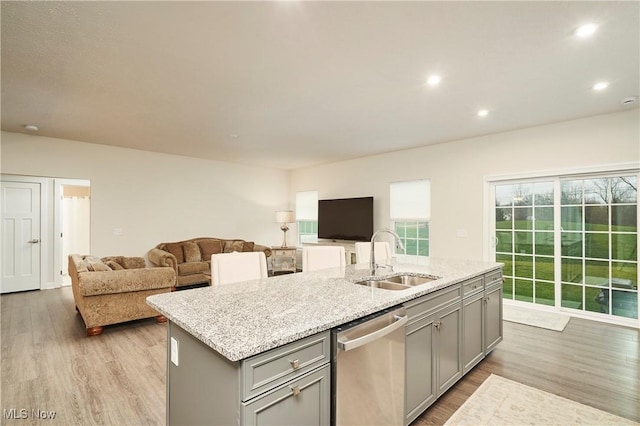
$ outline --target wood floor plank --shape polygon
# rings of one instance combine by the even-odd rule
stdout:
[[[0,391],[0,408],[25,408],[57,411],[54,420],[0,420],[2,425],[160,425],[165,424],[166,384],[166,324],[156,324],[152,318],[104,328],[103,335],[86,338],[84,322],[76,313],[71,288],[0,295],[1,384]],[[640,360],[639,330],[576,318],[572,318],[563,333],[508,322],[504,322],[504,339],[491,354],[448,391],[414,422],[413,426],[442,425],[492,373],[635,421],[640,422]]]

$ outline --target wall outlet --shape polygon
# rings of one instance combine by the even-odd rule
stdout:
[[[467,230],[465,229],[457,229],[456,232],[456,236],[459,237],[467,237],[468,235]]]
[[[118,236],[122,236],[123,234],[123,228],[115,227],[117,228],[113,228],[113,235]]]
[[[176,366],[180,365],[179,364],[179,345],[177,340],[173,337],[171,337],[170,342],[171,349],[170,352],[170,359],[172,363]]]

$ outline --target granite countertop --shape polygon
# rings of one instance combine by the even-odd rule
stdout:
[[[371,277],[368,265],[352,265],[342,268],[277,276],[259,280],[159,294],[147,297],[147,303],[176,324],[231,361],[238,361],[259,353],[329,329],[350,321],[460,282],[466,279],[502,267],[499,263],[428,258],[423,262],[394,264],[393,273],[387,269],[378,269],[376,279],[403,273],[441,277],[431,282],[400,291],[393,291],[352,284]]]

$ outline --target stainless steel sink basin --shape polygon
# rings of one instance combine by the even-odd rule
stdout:
[[[357,282],[355,284],[363,285],[375,288],[379,288],[389,290],[403,290],[432,281],[440,278],[438,277],[422,277],[406,275],[400,275],[391,277],[379,280],[368,280]]]
[[[389,290],[404,290],[410,288],[410,286],[392,282],[381,280],[368,280],[364,281],[356,282],[356,284],[368,286],[374,288],[379,288]]]
[[[385,281],[406,285],[410,286],[414,286],[423,284],[438,279],[437,277],[422,277],[406,275],[399,275],[393,277],[385,278]]]

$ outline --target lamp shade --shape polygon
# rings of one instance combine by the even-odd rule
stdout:
[[[295,222],[295,213],[292,211],[288,210],[286,211],[276,211],[276,220],[274,220],[278,223],[291,223]]]

